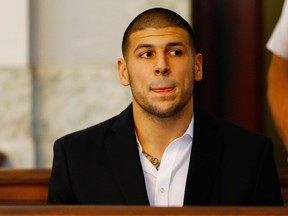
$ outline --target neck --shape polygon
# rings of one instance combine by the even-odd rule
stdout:
[[[161,159],[164,152],[168,145],[175,139],[180,137],[184,134],[188,127],[191,121],[193,113],[193,101],[191,100],[182,110],[173,116],[165,118],[157,117],[146,112],[133,102],[133,114],[135,123],[135,127],[138,138],[141,144],[143,150],[156,158]]]

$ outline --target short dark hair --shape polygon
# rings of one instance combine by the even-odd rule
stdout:
[[[168,9],[162,8],[154,8],[146,10],[133,19],[131,23],[129,25],[124,33],[124,35],[122,41],[122,53],[125,58],[129,43],[129,38],[131,34],[137,31],[146,29],[147,28],[157,28],[174,27],[178,27],[183,29],[187,31],[190,37],[191,45],[193,52],[196,53],[195,35],[193,30],[189,23],[178,14],[175,12]]]

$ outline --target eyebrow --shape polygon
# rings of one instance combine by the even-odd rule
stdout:
[[[143,48],[151,48],[155,47],[154,45],[150,44],[139,44],[136,48],[134,52],[135,52],[140,49]],[[186,47],[184,43],[182,42],[171,42],[167,44],[166,47],[168,47],[181,46]]]

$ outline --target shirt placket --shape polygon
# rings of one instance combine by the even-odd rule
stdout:
[[[169,190],[174,163],[176,159],[177,153],[179,146],[179,142],[175,141],[175,143],[171,143],[164,153],[162,157],[160,168],[158,172],[155,190],[155,205],[158,206],[169,206]]]

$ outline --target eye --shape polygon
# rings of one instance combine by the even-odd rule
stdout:
[[[148,58],[152,56],[152,53],[150,52],[144,52],[146,53],[142,53],[140,56],[143,58]]]
[[[173,50],[168,53],[175,56],[177,56],[182,55],[182,51],[177,50]]]

